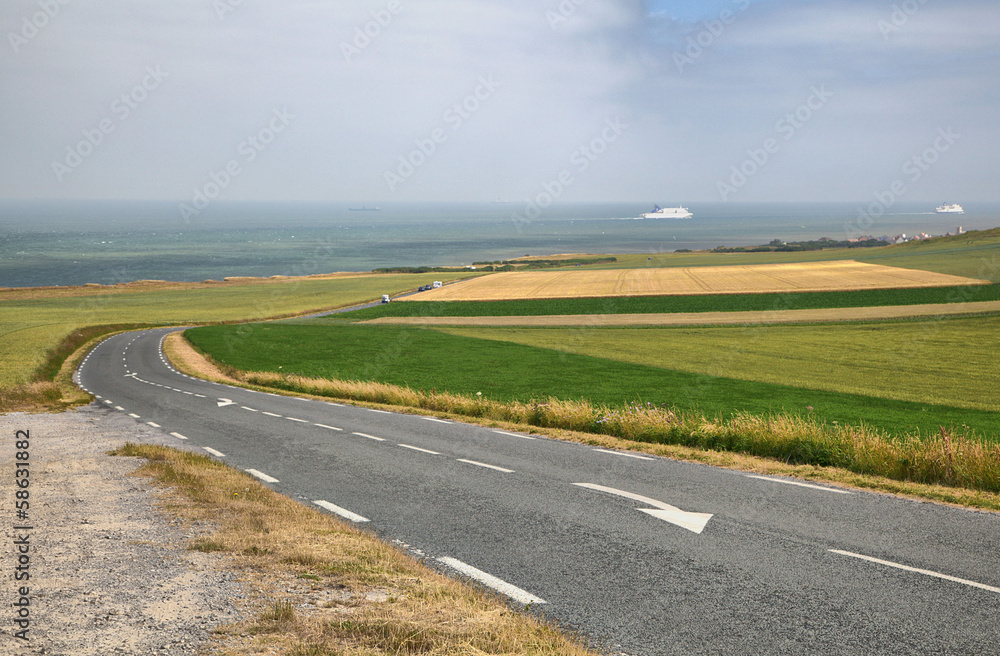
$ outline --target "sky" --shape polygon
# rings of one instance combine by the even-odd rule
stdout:
[[[3,0],[0,17],[0,199],[116,199],[169,201],[193,207],[210,200],[348,202],[531,200],[546,195],[557,201],[745,202],[754,201],[1000,201],[1000,4],[993,0],[366,0],[203,0],[139,1]]]

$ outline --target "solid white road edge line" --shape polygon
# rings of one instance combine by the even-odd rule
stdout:
[[[433,417],[424,416],[423,419],[439,423],[449,424],[454,423],[449,421],[443,420]]]
[[[225,457],[225,454],[222,453],[212,448],[203,446],[202,448],[208,453],[217,457]]]
[[[352,434],[359,436],[369,439],[377,441],[386,441],[385,439],[364,433],[355,432]]]
[[[1000,588],[952,576],[937,572],[912,567],[897,563],[855,553],[830,548],[829,552],[863,560],[911,572],[925,575],[978,588],[996,593],[1000,593]]]
[[[350,521],[355,522],[368,522],[371,520],[324,500],[315,500],[313,503]]]
[[[653,458],[639,455],[596,448],[592,450],[600,453],[615,455],[637,459],[651,461],[656,459]]]
[[[461,462],[477,466],[491,469],[506,473],[514,473],[514,470],[512,470],[493,465],[475,461],[464,459],[458,459],[459,462]]]
[[[826,487],[810,484],[800,482],[769,477],[765,476],[746,474],[746,477],[765,481],[802,487],[840,494],[852,494],[850,491]]]
[[[247,469],[243,470],[255,477],[266,483],[279,483],[278,479],[274,478],[255,469]]]
[[[524,605],[535,604],[546,604],[546,601],[496,577],[454,558],[448,557],[441,557],[436,559],[443,564],[487,586]]]
[[[409,449],[429,454],[436,455],[442,455],[438,452],[437,452],[422,448],[406,444],[400,443],[399,442],[398,446]]]
[[[532,440],[536,439],[535,437],[524,435],[511,433],[503,431],[495,430],[493,432],[498,434]]]

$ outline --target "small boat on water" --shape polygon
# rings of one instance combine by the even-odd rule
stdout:
[[[936,213],[956,213],[960,214],[964,213],[964,208],[959,204],[950,204],[946,203],[936,208]]]
[[[364,205],[361,206],[363,207],[357,208],[348,208],[350,212],[351,211],[381,211],[381,207],[368,208]]]
[[[662,208],[655,204],[652,212],[642,214],[640,218],[647,219],[656,219],[660,218],[671,219],[687,219],[694,215],[686,208],[680,207],[666,208]]]

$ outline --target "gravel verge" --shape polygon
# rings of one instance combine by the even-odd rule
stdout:
[[[242,607],[251,594],[222,555],[187,550],[190,539],[211,529],[174,519],[157,509],[161,494],[144,479],[130,476],[142,463],[139,459],[108,456],[108,452],[127,442],[178,445],[176,440],[127,416],[93,405],[60,414],[0,414],[0,504],[5,546],[0,552],[1,594],[6,612],[0,613],[0,653],[81,656],[123,654],[201,655],[221,646],[212,629],[244,619]],[[25,524],[15,514],[15,432],[30,430],[29,581],[14,581],[18,559],[15,526]],[[30,622],[27,641],[14,636],[18,632],[12,606],[22,585],[30,586]]]

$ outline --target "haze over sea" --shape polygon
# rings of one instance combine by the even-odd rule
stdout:
[[[176,203],[130,202],[3,201],[0,205],[0,287],[107,284],[147,279],[193,281],[238,276],[304,275],[342,271],[365,271],[387,266],[460,265],[532,255],[567,253],[663,253],[677,250],[766,244],[772,240],[845,239],[856,235],[860,213],[869,206],[865,203],[683,203],[695,216],[686,220],[634,220],[652,209],[652,203],[566,203],[527,213],[525,202],[465,203],[386,203],[377,211],[350,211],[363,204],[249,203],[216,203],[188,221],[181,217]],[[934,213],[934,203],[897,202],[863,232],[872,236],[926,233],[940,235],[963,226],[967,231],[1000,226],[1000,204],[967,204],[963,215]],[[663,199],[662,206],[676,205]]]

